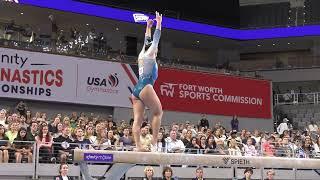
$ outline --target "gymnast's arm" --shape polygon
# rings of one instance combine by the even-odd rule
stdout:
[[[153,40],[152,44],[150,48],[150,52],[152,52],[149,54],[156,54],[158,50],[158,45],[160,40],[161,34],[162,19],[162,15],[157,12],[156,13],[156,20],[157,22],[156,29],[153,35]]]
[[[144,46],[145,46],[148,39],[150,40],[151,38],[151,29],[153,24],[153,20],[152,19],[148,19],[150,20],[147,20],[147,23],[145,35]]]
[[[158,46],[160,39],[161,35],[162,19],[162,14],[159,14],[157,11],[156,14],[156,20],[157,22],[156,29],[153,36],[153,42],[152,46],[153,44],[155,47],[159,47]]]

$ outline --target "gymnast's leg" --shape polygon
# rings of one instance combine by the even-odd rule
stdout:
[[[157,142],[157,139],[161,123],[162,115],[163,115],[162,106],[160,101],[152,85],[148,84],[143,89],[140,94],[140,99],[143,101],[144,105],[151,109],[152,117],[152,134],[153,138],[152,141],[152,145],[155,146]]]
[[[140,142],[140,131],[143,120],[145,107],[144,103],[139,99],[132,95],[133,109],[134,116],[134,120],[132,130],[133,135],[134,139],[134,140],[136,144],[137,151],[145,151],[142,146]]]

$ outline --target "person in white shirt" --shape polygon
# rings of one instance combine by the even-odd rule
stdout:
[[[7,129],[8,128],[8,124],[6,122],[6,111],[7,110],[3,109],[0,111],[0,124],[1,124]]]
[[[318,128],[317,124],[314,123],[314,121],[310,121],[310,125],[309,123],[308,128],[309,132],[312,132],[317,133],[319,129]]]
[[[250,138],[247,139],[247,144],[244,144],[244,155],[247,156],[257,156],[258,154],[256,149],[254,145],[252,145],[252,139]]]
[[[231,139],[229,145],[228,152],[229,150],[229,155],[234,156],[242,156],[242,154],[240,148],[239,148],[236,140],[235,139]]]
[[[177,139],[177,132],[173,130],[171,130],[170,135],[170,137],[166,138],[166,148],[168,152],[175,153],[181,153],[185,151],[185,146],[183,142],[179,139]]]
[[[284,131],[287,130],[289,131],[288,124],[286,124],[290,121],[286,118],[284,118],[282,123],[278,125],[280,126],[277,127],[277,131],[280,135],[283,134]]]

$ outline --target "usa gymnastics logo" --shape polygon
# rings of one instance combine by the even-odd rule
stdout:
[[[119,80],[117,76],[117,73],[113,74],[110,74],[108,77],[108,82],[111,87],[117,87],[119,83]]]
[[[119,84],[119,80],[117,76],[117,73],[113,73],[115,74],[108,74],[106,78],[94,77],[88,77],[87,81],[87,85],[101,86],[108,87],[110,84],[110,87],[117,87]]]
[[[103,77],[88,77],[87,80],[87,92],[94,93],[115,94],[118,94],[119,92],[119,87],[118,87],[120,82],[119,81],[118,74],[116,73],[110,73],[112,74],[107,74],[107,76]]]

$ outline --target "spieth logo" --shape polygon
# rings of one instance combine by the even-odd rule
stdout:
[[[240,158],[233,158],[226,157],[222,158],[222,159],[225,165],[250,165],[251,163],[249,160]]]
[[[224,159],[223,157],[224,164],[228,164],[228,163],[230,159],[230,158],[225,157]]]
[[[175,90],[174,86],[178,85],[179,84],[165,83],[162,85],[160,85],[160,91],[162,96],[168,96],[172,97],[174,96],[174,92]]]
[[[116,73],[108,75],[106,78],[92,77],[88,77],[87,82],[88,85],[102,86],[107,87],[107,81],[108,83],[111,87],[117,87],[119,83],[119,80],[117,76],[117,73]]]

